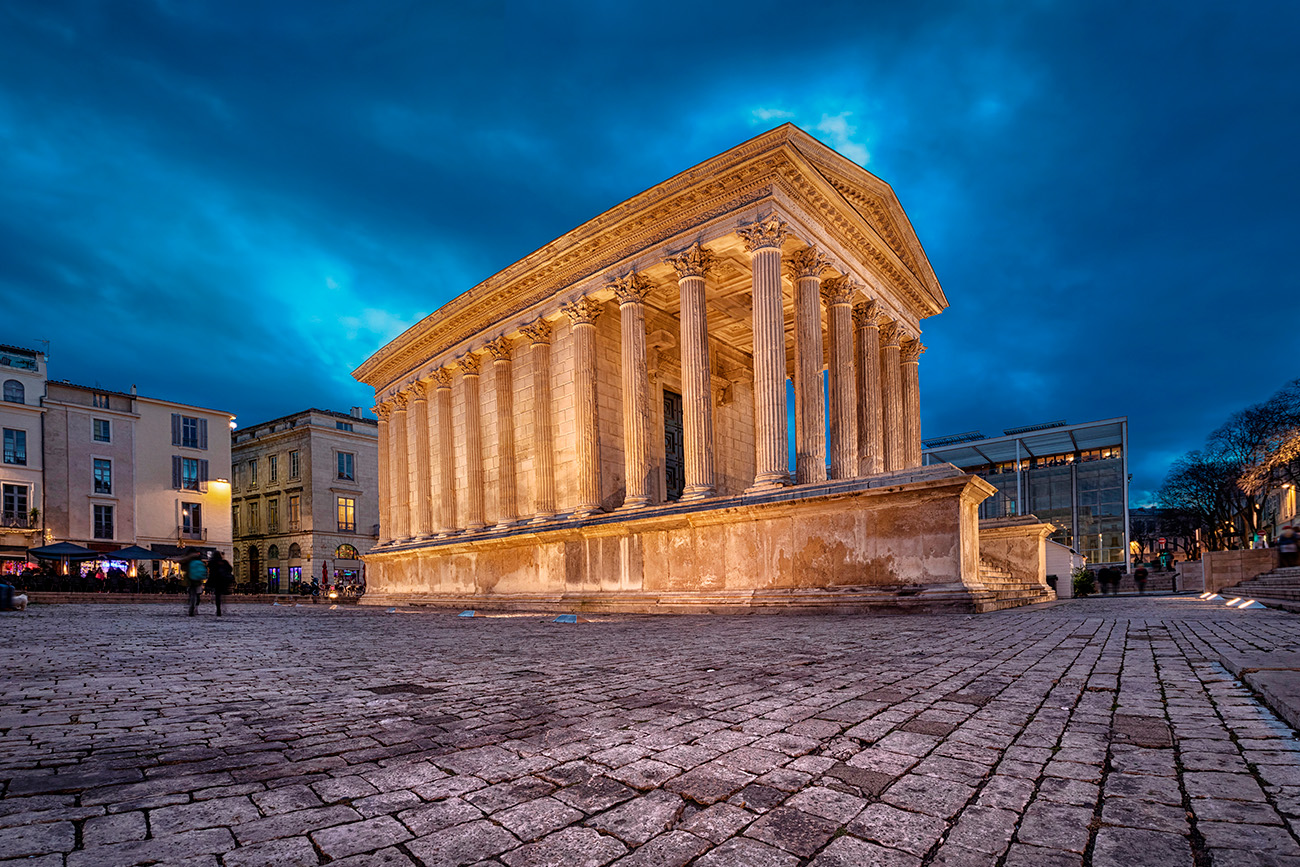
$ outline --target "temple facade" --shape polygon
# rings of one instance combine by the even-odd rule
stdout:
[[[379,424],[380,542],[369,555],[367,602],[619,610],[952,608],[982,610],[1050,598],[1036,557],[1047,531],[1030,518],[986,531],[982,550],[977,508],[993,487],[949,465],[921,466],[920,396],[921,320],[945,310],[948,302],[890,186],[793,126],[787,124],[713,158],[613,208],[457,297],[384,347],[353,374],[375,389]]]

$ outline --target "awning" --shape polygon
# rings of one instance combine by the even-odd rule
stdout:
[[[28,549],[28,554],[35,557],[45,559],[93,559],[101,555],[85,547],[68,542],[62,542],[50,545]]]
[[[130,561],[158,560],[165,559],[160,553],[136,545],[132,545],[120,550],[102,554],[102,559]]]

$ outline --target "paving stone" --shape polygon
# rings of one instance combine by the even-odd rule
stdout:
[[[294,867],[314,867],[320,863],[319,857],[310,840],[303,836],[269,841],[235,849],[224,854],[222,860],[224,867]]]
[[[720,843],[736,834],[756,819],[756,815],[738,807],[720,802],[692,815],[684,815],[679,828],[716,843]]]
[[[974,795],[976,790],[972,787],[951,781],[918,775],[909,775],[900,779],[883,794],[881,799],[890,804],[908,810],[920,812],[943,819],[952,818]]]
[[[906,811],[881,803],[868,805],[846,828],[853,835],[919,856],[928,852],[948,827],[948,823],[942,819],[927,815]]]
[[[1186,835],[1189,829],[1186,813],[1182,807],[1119,797],[1106,799],[1103,804],[1102,815],[1102,822],[1106,824]]]
[[[1300,857],[1300,848],[1284,827],[1273,825],[1256,825],[1240,823],[1198,822],[1197,827],[1209,848],[1238,849],[1296,857]]]
[[[1172,805],[1182,805],[1183,797],[1178,785],[1178,778],[1135,774],[1112,773],[1106,777],[1104,791],[1107,798],[1119,797],[1134,798]]]
[[[1092,867],[1133,867],[1139,863],[1155,865],[1162,867],[1194,867],[1193,855],[1186,838],[1181,835],[1148,830],[1125,828],[1103,827],[1098,830],[1092,854]]]
[[[666,788],[698,803],[708,805],[727,798],[754,780],[754,775],[712,763],[697,767],[671,780],[666,784]]]
[[[803,789],[786,801],[788,806],[831,820],[839,824],[845,824],[860,812],[866,805],[866,800],[858,797],[821,786],[811,786]]]
[[[616,839],[602,835],[593,829],[570,827],[552,834],[537,842],[523,846],[502,856],[502,860],[511,867],[600,867],[613,861],[627,852],[627,848]]]
[[[160,838],[93,847],[72,852],[67,856],[66,867],[133,867],[138,864],[169,863],[200,863],[206,861],[215,865],[215,859],[205,859],[201,856],[223,853],[235,848],[235,841],[228,829],[210,828]]]
[[[125,813],[93,817],[86,820],[82,828],[82,845],[88,847],[123,842],[144,840],[147,836],[148,829],[144,813],[136,811]]]
[[[845,836],[835,840],[820,853],[811,863],[810,867],[864,867],[869,864],[873,867],[919,867],[921,859],[897,850],[887,848],[868,842]]]
[[[1188,772],[1183,775],[1183,782],[1189,796],[1193,798],[1208,798],[1253,801],[1263,801],[1263,793],[1259,783],[1251,775],[1211,772]]]
[[[306,786],[288,786],[250,795],[251,799],[264,815],[270,815],[323,806],[322,801],[312,789]]]
[[[518,846],[520,842],[515,836],[504,829],[486,820],[478,820],[454,826],[408,842],[405,847],[418,859],[426,864],[449,865],[468,865],[491,858]]]
[[[191,804],[168,807],[150,811],[149,822],[153,835],[157,837],[199,829],[235,825],[259,819],[263,816],[254,804],[246,797],[217,799]]]
[[[67,853],[73,850],[75,843],[75,830],[72,822],[54,822],[7,829],[0,833],[0,858],[13,859],[59,852]]]
[[[764,815],[746,829],[745,835],[757,839],[804,858],[809,857],[829,841],[839,826],[838,823],[789,807],[778,807]]]
[[[632,846],[638,846],[674,826],[684,809],[685,803],[681,797],[667,792],[657,791],[635,798],[587,820],[587,824]]]
[[[1018,843],[1012,845],[1002,863],[1002,867],[1080,867],[1083,863],[1083,855],[1073,852]]]
[[[1015,812],[994,808],[973,805],[963,810],[956,824],[945,840],[945,846],[951,844],[997,856],[1006,850],[1011,842],[1020,816]]]
[[[336,859],[383,848],[403,842],[412,836],[406,827],[390,816],[380,816],[356,823],[340,825],[314,832],[310,837],[322,853],[332,859]]]
[[[329,862],[330,867],[410,867],[415,863],[397,848],[389,848],[373,852],[344,858]]]
[[[674,830],[655,837],[639,847],[631,854],[614,862],[619,867],[684,867],[696,857],[709,849],[712,844],[701,838],[681,830]]]
[[[801,862],[798,857],[754,840],[742,838],[733,838],[709,852],[694,862],[694,867],[796,867]]]
[[[615,780],[601,776],[559,790],[554,793],[555,798],[587,814],[593,814],[635,796],[636,791]]]
[[[1036,801],[1029,806],[1023,818],[1017,836],[1019,842],[1041,847],[1083,853],[1088,842],[1090,824],[1093,814],[1092,809],[1060,805],[1042,801]]]
[[[494,814],[493,819],[523,841],[532,841],[583,819],[586,814],[551,797],[543,797],[514,806]]]

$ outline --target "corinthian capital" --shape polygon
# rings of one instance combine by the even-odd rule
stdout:
[[[536,345],[545,345],[551,343],[552,332],[552,328],[549,322],[542,318],[526,325],[521,326],[521,330],[529,339],[531,344]]]
[[[861,286],[854,279],[846,275],[839,275],[824,280],[821,285],[821,293],[824,303],[829,306],[851,303],[854,292]]]
[[[614,280],[610,285],[619,301],[620,305],[634,302],[642,304],[652,287],[651,281],[643,275],[635,272]]]
[[[908,338],[902,342],[900,346],[901,360],[904,363],[918,363],[920,355],[926,351],[926,347],[916,338]]]
[[[486,349],[494,361],[509,361],[511,358],[511,348],[510,341],[503,336],[488,342],[485,346]]]
[[[464,376],[477,376],[480,374],[481,362],[479,358],[471,352],[466,354],[456,361]]]
[[[881,346],[899,346],[901,338],[903,334],[899,323],[892,320],[886,320],[880,326],[880,334]]]
[[[825,255],[815,248],[811,246],[797,251],[790,256],[788,260],[791,276],[797,278],[819,277],[822,271],[829,266],[829,261]]]
[[[392,412],[392,407],[391,403],[385,402],[381,402],[376,405],[373,410],[381,421],[388,422]]]
[[[440,367],[432,373],[432,378],[435,388],[440,389],[450,389],[452,386],[452,373],[447,367]]]
[[[752,224],[737,229],[737,234],[744,240],[746,251],[751,252],[766,248],[780,248],[789,233],[787,224],[775,216],[771,215]]]
[[[403,411],[406,409],[409,399],[409,394],[405,391],[398,391],[393,397],[394,411]]]
[[[563,311],[570,318],[572,325],[594,325],[602,309],[600,304],[592,299],[585,296],[561,307]]]
[[[416,381],[409,389],[411,401],[422,401],[426,399],[428,387],[426,382],[422,381]]]
[[[869,327],[878,327],[884,319],[884,315],[877,300],[868,300],[854,305],[852,313],[855,325],[860,328]]]
[[[679,255],[666,258],[664,262],[672,266],[678,274],[679,279],[690,277],[703,277],[712,265],[716,264],[717,258],[713,252],[697,243]]]

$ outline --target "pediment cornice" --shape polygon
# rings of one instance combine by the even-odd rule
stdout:
[[[948,305],[906,221],[888,185],[791,125],[784,125],[702,163],[626,201],[560,237],[455,298],[383,347],[354,372],[354,377],[381,390],[415,374],[423,366],[480,333],[487,339],[498,337],[507,322],[568,288],[645,253],[655,246],[776,197],[777,189],[797,201],[887,286],[921,318],[939,312]]]

